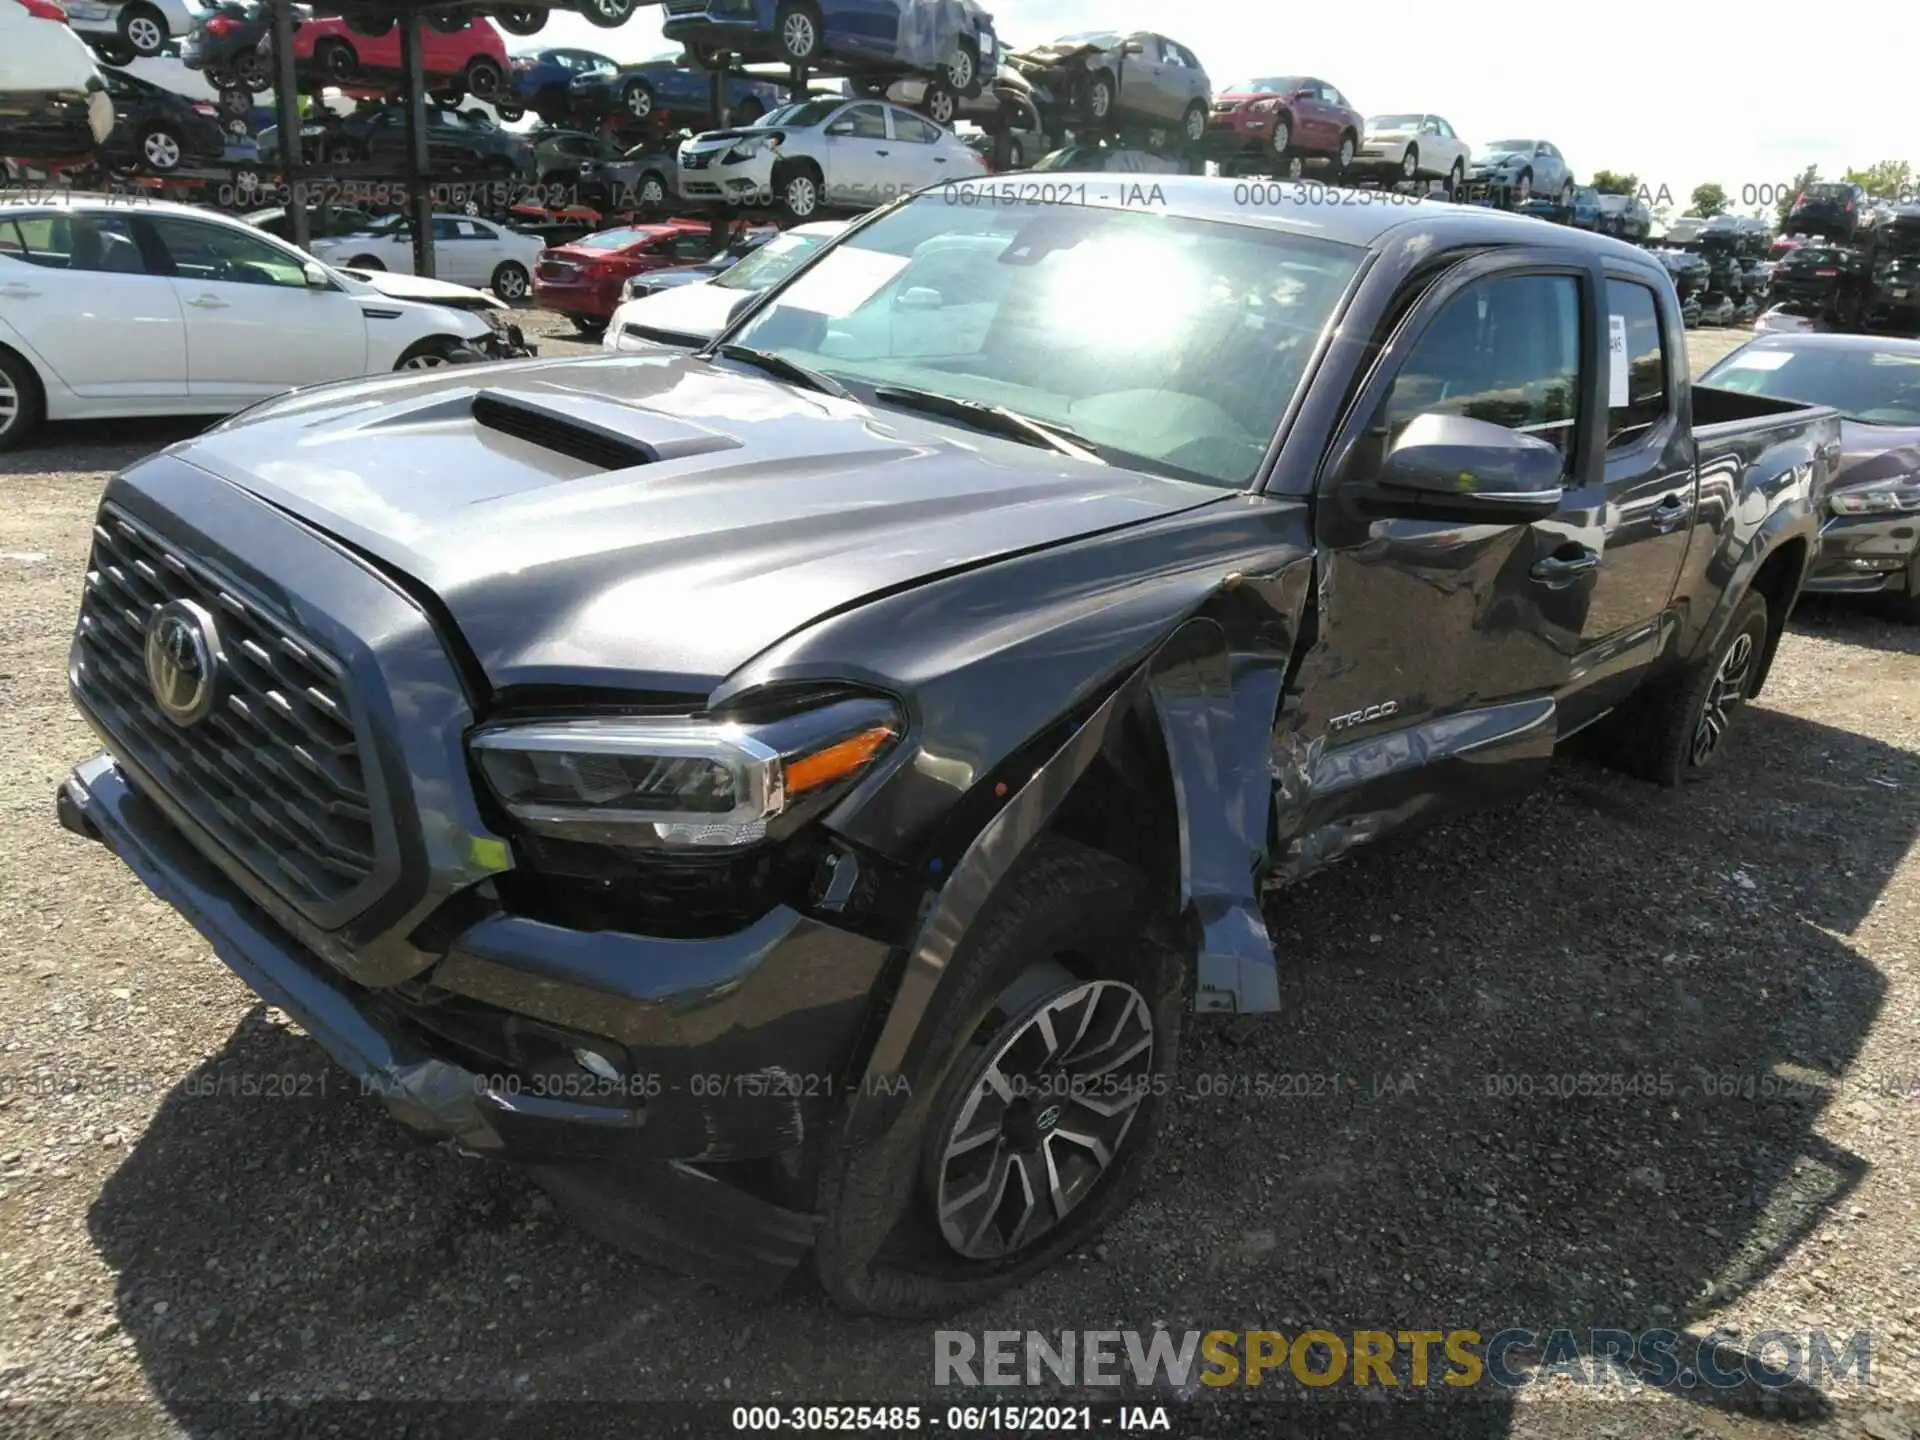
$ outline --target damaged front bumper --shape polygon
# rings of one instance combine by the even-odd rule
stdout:
[[[255,994],[286,1012],[409,1131],[472,1155],[524,1162],[589,1227],[664,1262],[748,1287],[773,1285],[805,1257],[813,1239],[808,1157],[843,1110],[846,1064],[889,953],[886,946],[778,907],[738,936],[676,941],[577,930],[494,912],[452,937],[445,958],[419,981],[385,988],[357,985],[311,951],[246,896],[105,753],[79,766],[57,792],[58,819],[67,830],[108,845],[152,892],[179,911]]]
[[[1904,593],[1912,582],[1916,555],[1920,553],[1920,514],[1910,512],[1837,516],[1828,519],[1820,532],[1818,554],[1803,588],[1808,591],[1838,594]]]

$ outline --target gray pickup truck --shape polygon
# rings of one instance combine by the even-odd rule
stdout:
[[[491,365],[290,393],[128,468],[105,492],[71,660],[72,695],[105,744],[58,791],[62,823],[105,844],[409,1127],[473,1154],[521,1160],[593,1229],[650,1254],[750,1283],[807,1269],[841,1302],[893,1315],[933,1313],[980,1300],[1087,1240],[1143,1179],[1177,1074],[1182,1011],[1261,1013],[1280,1001],[1261,893],[1395,830],[1517,791],[1583,729],[1632,773],[1673,785],[1722,766],[1728,720],[1760,687],[1807,571],[1840,426],[1832,410],[1691,386],[1676,296],[1664,270],[1630,245],[1472,206],[1355,203],[1351,192],[1206,179],[989,178],[897,203],[859,223],[747,308],[709,349]]]

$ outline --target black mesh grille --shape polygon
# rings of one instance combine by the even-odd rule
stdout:
[[[76,688],[80,697],[123,747],[127,759],[141,767],[224,848],[267,884],[304,910],[333,904],[369,878],[376,864],[376,841],[342,667],[232,583],[202,563],[178,553],[150,530],[109,505],[99,516],[78,626]],[[144,664],[145,625],[154,608],[174,599],[195,601],[215,618],[226,660],[215,708],[196,725],[178,727],[154,703]]]

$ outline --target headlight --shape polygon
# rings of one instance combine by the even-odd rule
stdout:
[[[1829,500],[1830,510],[1837,515],[1854,515],[1884,513],[1900,513],[1920,511],[1920,478],[1910,478],[1882,481],[1833,493]]]
[[[894,704],[876,697],[853,697],[762,721],[664,717],[570,719],[503,725],[475,732],[469,744],[489,788],[518,822],[541,834],[580,842],[644,848],[738,847],[781,836],[821,811],[903,733],[904,721]]]
[[[1248,107],[1251,111],[1264,113],[1274,110],[1278,105],[1278,98],[1266,98],[1254,102]]]

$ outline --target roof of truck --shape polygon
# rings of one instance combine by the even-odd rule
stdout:
[[[1600,248],[1644,259],[1644,251],[1627,243],[1544,220],[1473,206],[1385,191],[1348,189],[1313,180],[1267,180],[1149,174],[1129,175],[1071,172],[1055,178],[1011,174],[948,182],[939,187],[949,204],[1023,205],[1048,199],[1111,208],[1146,209],[1183,217],[1276,230],[1371,249],[1389,232],[1418,223],[1439,223],[1459,232],[1459,243],[1553,244]],[[978,202],[964,198],[968,190],[980,194]]]

